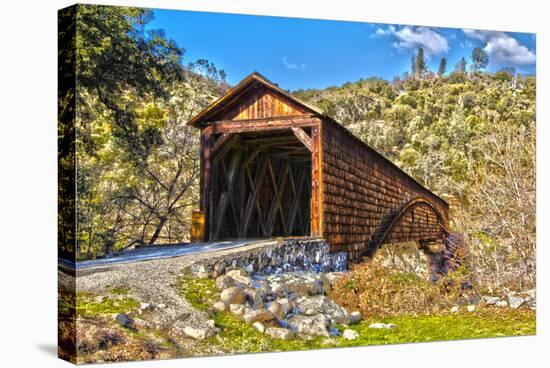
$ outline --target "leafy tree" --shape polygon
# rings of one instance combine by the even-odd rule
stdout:
[[[78,78],[77,129],[77,169],[78,210],[77,248],[79,258],[88,258],[136,245],[184,241],[189,233],[190,210],[198,203],[198,133],[184,123],[226,90],[225,75],[207,60],[200,60],[188,67],[181,66],[183,50],[165,37],[162,31],[144,32],[144,26],[151,18],[150,10],[89,5],[78,5],[76,13],[76,69]]]
[[[444,56],[443,58],[441,58],[438,69],[438,74],[439,76],[443,76],[444,75],[446,71],[447,60]]]
[[[472,70],[475,72],[486,68],[489,62],[489,58],[487,53],[481,48],[477,47],[473,49],[471,57],[472,61]]]

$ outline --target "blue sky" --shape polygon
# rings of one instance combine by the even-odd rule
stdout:
[[[154,9],[154,19],[148,24],[147,29],[164,29],[167,37],[174,40],[186,50],[183,60],[185,64],[203,58],[215,63],[218,68],[226,71],[229,83],[234,85],[253,71],[257,71],[287,90],[328,87],[368,77],[380,77],[388,80],[409,70],[411,56],[420,45],[424,48],[430,69],[435,71],[442,56],[447,58],[449,72],[463,55],[469,59],[473,48],[480,47],[486,50],[490,58],[489,71],[495,71],[505,67],[511,67],[524,74],[535,74],[535,34],[428,27],[406,26],[383,24],[227,14]]]

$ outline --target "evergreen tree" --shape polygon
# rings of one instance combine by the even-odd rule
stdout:
[[[471,57],[472,61],[472,65],[471,67],[473,72],[476,72],[482,69],[486,68],[489,62],[488,54],[482,49],[479,47],[477,47],[473,49]]]
[[[424,56],[424,51],[422,47],[419,47],[418,50],[416,57],[415,65],[416,75],[421,76],[426,72],[427,68],[426,63]]]
[[[443,76],[444,75],[446,71],[447,60],[444,56],[440,61],[438,69],[438,74],[439,76]]]
[[[467,65],[467,61],[463,56],[456,65],[455,68],[455,72],[458,73],[465,73],[466,71]]]
[[[411,74],[414,78],[415,77],[417,73],[416,64],[416,55],[413,53],[411,57]]]

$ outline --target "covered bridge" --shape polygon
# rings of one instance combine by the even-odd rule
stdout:
[[[243,238],[306,236],[322,237],[328,241],[333,252],[345,251],[352,262],[366,256],[371,256],[382,244],[415,241],[424,244],[436,241],[444,241],[448,235],[448,204],[423,186],[320,110],[301,101],[257,73],[253,73],[246,78],[190,121],[190,125],[201,130],[201,154],[200,207],[205,219],[204,241]]]

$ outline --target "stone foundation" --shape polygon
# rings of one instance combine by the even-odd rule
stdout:
[[[228,267],[236,267],[244,269],[249,273],[264,274],[277,273],[293,271],[307,271],[322,272],[343,271],[347,269],[347,254],[344,252],[329,254],[329,244],[323,239],[291,239],[278,242],[273,242],[261,247],[234,253],[197,262],[191,268],[192,272],[200,277],[210,277],[214,278],[224,273]]]

